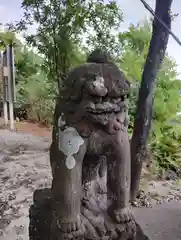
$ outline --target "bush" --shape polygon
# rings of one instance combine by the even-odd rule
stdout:
[[[53,87],[53,83],[49,83],[47,80],[43,81],[39,81],[41,80],[40,75],[38,80],[37,76],[33,76],[31,80],[26,83],[23,84],[21,83],[17,85],[17,101],[21,106],[25,104],[29,105],[28,112],[28,118],[29,120],[39,122],[47,125],[51,125],[52,123],[53,118],[54,106],[55,102],[54,101],[56,94],[56,89],[54,89],[56,85],[55,83]]]

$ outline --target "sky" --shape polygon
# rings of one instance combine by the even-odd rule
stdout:
[[[131,23],[135,24],[141,21],[150,16],[149,12],[146,10],[140,0],[117,0],[117,2],[120,6],[123,12],[123,15],[124,21],[120,26],[120,30],[122,31],[127,30],[130,24]],[[20,19],[23,13],[20,7],[21,3],[21,0],[0,0],[0,22],[5,23],[14,21]],[[178,13],[179,15],[174,21],[172,24],[172,30],[175,34],[181,41],[181,4],[179,3],[181,0],[173,0],[172,8],[172,12],[174,13]],[[181,47],[170,35],[168,46],[168,51],[169,55],[175,59],[178,65],[178,72],[180,72],[181,74]],[[147,2],[154,10],[155,6],[155,0],[147,0]]]

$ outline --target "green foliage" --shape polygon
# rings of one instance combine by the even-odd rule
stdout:
[[[17,30],[23,30],[34,23],[37,25],[37,29],[36,34],[30,35],[26,37],[28,43],[37,48],[37,49],[44,57],[44,64],[49,73],[49,78],[56,80],[60,89],[61,83],[65,78],[66,74],[78,57],[77,46],[81,44],[80,49],[88,45],[89,49],[97,43],[101,47],[111,50],[114,39],[112,32],[119,24],[122,19],[122,14],[115,1],[113,0],[106,4],[101,0],[72,0],[68,1],[60,0],[53,0],[49,1],[45,0],[24,0],[22,3],[22,8],[24,11],[24,18],[13,26]],[[85,40],[83,45],[81,40],[84,36]]]
[[[181,134],[181,127],[180,125],[165,123],[162,126],[161,123],[155,122],[154,127],[154,129],[150,138],[150,142],[149,145],[152,151],[153,158],[156,160],[160,167],[167,169],[177,170],[181,167],[180,158],[180,150],[181,144],[180,146]]]
[[[13,43],[14,48],[15,60],[15,65],[16,73],[15,77],[16,87],[16,92],[17,100],[14,107],[22,107],[25,105],[29,105],[28,114],[29,118],[36,121],[40,121],[47,124],[51,123],[52,119],[53,110],[54,104],[54,98],[56,94],[56,90],[53,82],[48,79],[46,71],[43,67],[44,59],[36,54],[21,43],[21,41],[17,39],[14,32],[6,31],[0,33],[0,38],[2,45],[2,50],[5,50],[8,44]]]
[[[40,56],[29,50],[20,43],[16,44],[15,51],[17,95],[17,102],[21,105],[27,103],[31,106],[29,113],[34,120],[45,121],[51,122],[52,112],[55,97],[61,89],[61,85],[65,78],[69,69],[84,62],[88,51],[98,46],[104,50],[118,52],[112,45],[116,46],[116,38],[113,32],[119,25],[122,20],[122,13],[114,0],[110,0],[108,4],[101,0],[72,0],[68,1],[60,0],[23,0],[21,6],[24,11],[24,15],[21,21],[8,25],[10,29],[19,32],[23,31],[33,24],[37,24],[36,34],[25,35],[28,45],[35,48]],[[58,90],[55,84],[55,80],[58,84]],[[40,107],[44,105],[48,108]]]
[[[177,80],[176,63],[166,54],[161,70],[158,74],[155,92],[153,114],[152,129],[149,140],[149,148],[151,151],[154,162],[162,168],[166,169],[170,168],[175,170],[176,168],[181,167],[180,157],[178,153],[180,149],[181,131],[181,124],[175,124],[172,120],[176,120],[176,113],[180,111],[180,96],[179,91],[181,88],[181,82]],[[139,83],[140,83],[143,69],[149,46],[151,35],[151,26],[149,22],[145,22],[135,26],[131,25],[128,31],[118,35],[123,47],[123,53],[118,62],[120,66],[134,87],[132,88],[130,106],[131,122],[131,126],[133,126],[136,100],[138,95]]]
[[[149,46],[151,35],[151,25],[148,21],[135,26],[131,25],[128,31],[117,35],[116,31],[122,19],[122,14],[115,1],[111,1],[107,4],[100,0],[86,0],[70,1],[54,0],[48,2],[44,0],[23,0],[22,7],[24,10],[24,17],[20,22],[16,24],[15,28],[19,30],[25,29],[34,22],[38,25],[36,34],[26,37],[29,44],[34,47],[40,55],[36,54],[25,46],[13,36],[15,43],[16,84],[17,90],[17,103],[21,105],[26,104],[30,104],[29,117],[30,119],[50,124],[52,120],[55,96],[59,93],[54,81],[59,81],[59,88],[69,69],[84,62],[86,58],[87,53],[94,48],[99,47],[117,57],[117,63],[123,71],[132,84],[130,106],[130,115],[131,125],[133,126],[136,102],[143,69]],[[150,135],[149,144],[149,149],[153,156],[155,168],[174,169],[180,167],[180,158],[181,120],[176,115],[180,108],[180,98],[179,91],[181,88],[181,83],[177,80],[176,63],[166,54],[162,68],[158,74],[155,92],[152,130]],[[172,120],[178,120],[178,124]]]
[[[7,45],[11,44],[15,45],[16,44],[16,40],[14,32],[8,31],[0,31],[0,51],[2,51],[6,50],[7,46]],[[3,89],[3,86],[1,78],[2,76],[0,73],[0,100],[2,100],[3,92],[2,93]],[[1,62],[1,58],[0,61],[0,65],[4,63]]]
[[[43,123],[48,125],[52,123],[52,119],[54,108],[54,103],[55,93],[53,90],[54,86],[48,81],[44,72],[39,72],[36,74],[34,74],[27,78],[26,81],[18,83],[17,86],[18,98],[18,102],[22,107],[25,103],[29,106],[29,110],[28,114],[29,120],[31,120]]]
[[[15,41],[15,36],[14,32],[10,31],[1,31],[0,34],[0,50],[2,51],[6,49],[6,46],[10,44],[11,43],[15,43],[16,39]]]
[[[48,124],[52,123],[52,118],[54,106],[54,99],[57,93],[56,87],[53,81],[50,81],[48,77],[46,72],[43,67],[43,59],[33,52],[27,49],[26,47],[22,46],[19,53],[15,47],[16,53],[15,57],[16,69],[16,82],[17,102],[18,106],[29,105],[28,114],[29,119],[43,123]]]
[[[159,162],[160,166],[166,169],[176,169],[181,166],[179,153],[181,145],[180,143],[181,137],[181,124],[177,123],[178,117],[176,117],[176,113],[180,111],[180,95],[178,90],[181,88],[181,84],[180,81],[174,80],[172,79],[172,75],[175,73],[174,79],[176,79],[176,73],[174,70],[174,65],[170,60],[170,66],[167,71],[168,75],[166,73],[163,68],[159,75],[156,93],[155,93],[154,116],[153,115],[154,122],[151,136],[150,137],[150,147],[152,150],[153,157]],[[170,79],[167,78],[170,77]]]
[[[117,4],[116,1],[113,0],[106,4],[105,5],[103,0],[99,1],[92,1],[91,6],[92,4],[90,15],[87,22],[86,43],[85,48],[87,52],[90,52],[98,48],[109,53],[110,54],[115,56],[119,56],[120,52],[120,45],[118,41],[117,42],[118,38],[117,31],[122,21],[122,13]]]

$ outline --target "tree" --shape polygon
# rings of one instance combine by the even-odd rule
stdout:
[[[11,43],[15,44],[17,40],[15,37],[15,33],[11,31],[0,31],[0,50],[5,50],[10,43]]]
[[[151,127],[152,113],[153,97],[155,82],[158,70],[160,69],[165,53],[168,41],[169,35],[168,31],[160,24],[156,18],[155,18],[152,25],[153,29],[152,34],[152,38],[150,44],[149,50],[143,72],[142,78],[137,105],[137,107],[134,124],[133,134],[131,142],[131,153],[132,163],[131,170],[132,168],[131,181],[131,200],[135,200],[138,192],[141,174],[142,165],[143,161],[150,128]],[[171,9],[172,0],[156,0],[156,8],[155,12],[158,17],[170,28],[171,24],[170,7]]]
[[[5,31],[0,32],[1,47],[4,51],[9,43],[13,43],[14,48],[15,70],[16,96],[15,109],[21,109],[22,107],[29,106],[29,110],[28,112],[29,118],[31,114],[32,120],[42,120],[46,117],[50,121],[51,117],[49,113],[46,109],[41,109],[42,107],[38,105],[40,102],[47,106],[48,105],[47,109],[53,109],[53,106],[56,90],[53,85],[53,82],[47,78],[47,73],[45,68],[43,68],[44,59],[35,53],[22,43],[16,36],[15,32],[8,31],[4,30]]]
[[[181,97],[178,89],[181,89],[181,82],[178,78],[176,62],[166,54],[162,64],[162,66],[158,73],[157,77],[153,108],[152,125],[148,143],[149,156],[152,160],[151,167],[151,173],[158,177],[166,170],[169,169],[176,171],[181,167],[180,160],[180,151],[181,125],[176,123],[181,120],[176,115],[180,110]],[[131,25],[128,31],[119,35],[123,48],[123,53],[120,60],[119,58],[118,64],[132,84],[130,99],[130,108],[129,112],[130,118],[130,125],[129,132],[131,137],[134,123],[134,118],[136,110],[136,104],[141,80],[141,76],[149,46],[151,35],[151,26],[150,22],[144,22],[136,25],[135,26]],[[140,44],[136,43],[140,42]]]
[[[106,4],[101,0],[72,0],[68,1],[60,0],[54,0],[50,1],[44,0],[24,0],[22,3],[22,9],[24,9],[24,15],[23,19],[15,24],[15,29],[21,31],[27,29],[28,25],[37,24],[37,33],[26,37],[27,41],[33,46],[37,48],[39,52],[45,57],[45,64],[47,69],[49,69],[49,75],[51,79],[55,79],[58,83],[59,89],[60,90],[62,82],[71,66],[72,61],[77,58],[77,45],[80,45],[84,36],[85,40],[85,45],[81,44],[82,47],[89,44],[89,48],[95,42],[104,48],[112,49],[110,45],[112,44],[110,41],[105,43],[105,39],[113,40],[113,36],[112,32],[119,24],[122,19],[122,15],[120,10],[115,1],[113,0]]]

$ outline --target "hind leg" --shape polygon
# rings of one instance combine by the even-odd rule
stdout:
[[[109,208],[109,212],[114,218],[117,222],[126,222],[132,219],[132,215],[129,208],[130,188],[130,148],[128,136],[127,131],[123,129],[123,130],[117,132],[116,136],[113,139],[111,147],[112,153],[108,158],[108,174],[107,178],[108,192],[108,196],[110,200],[111,198],[111,204]]]

